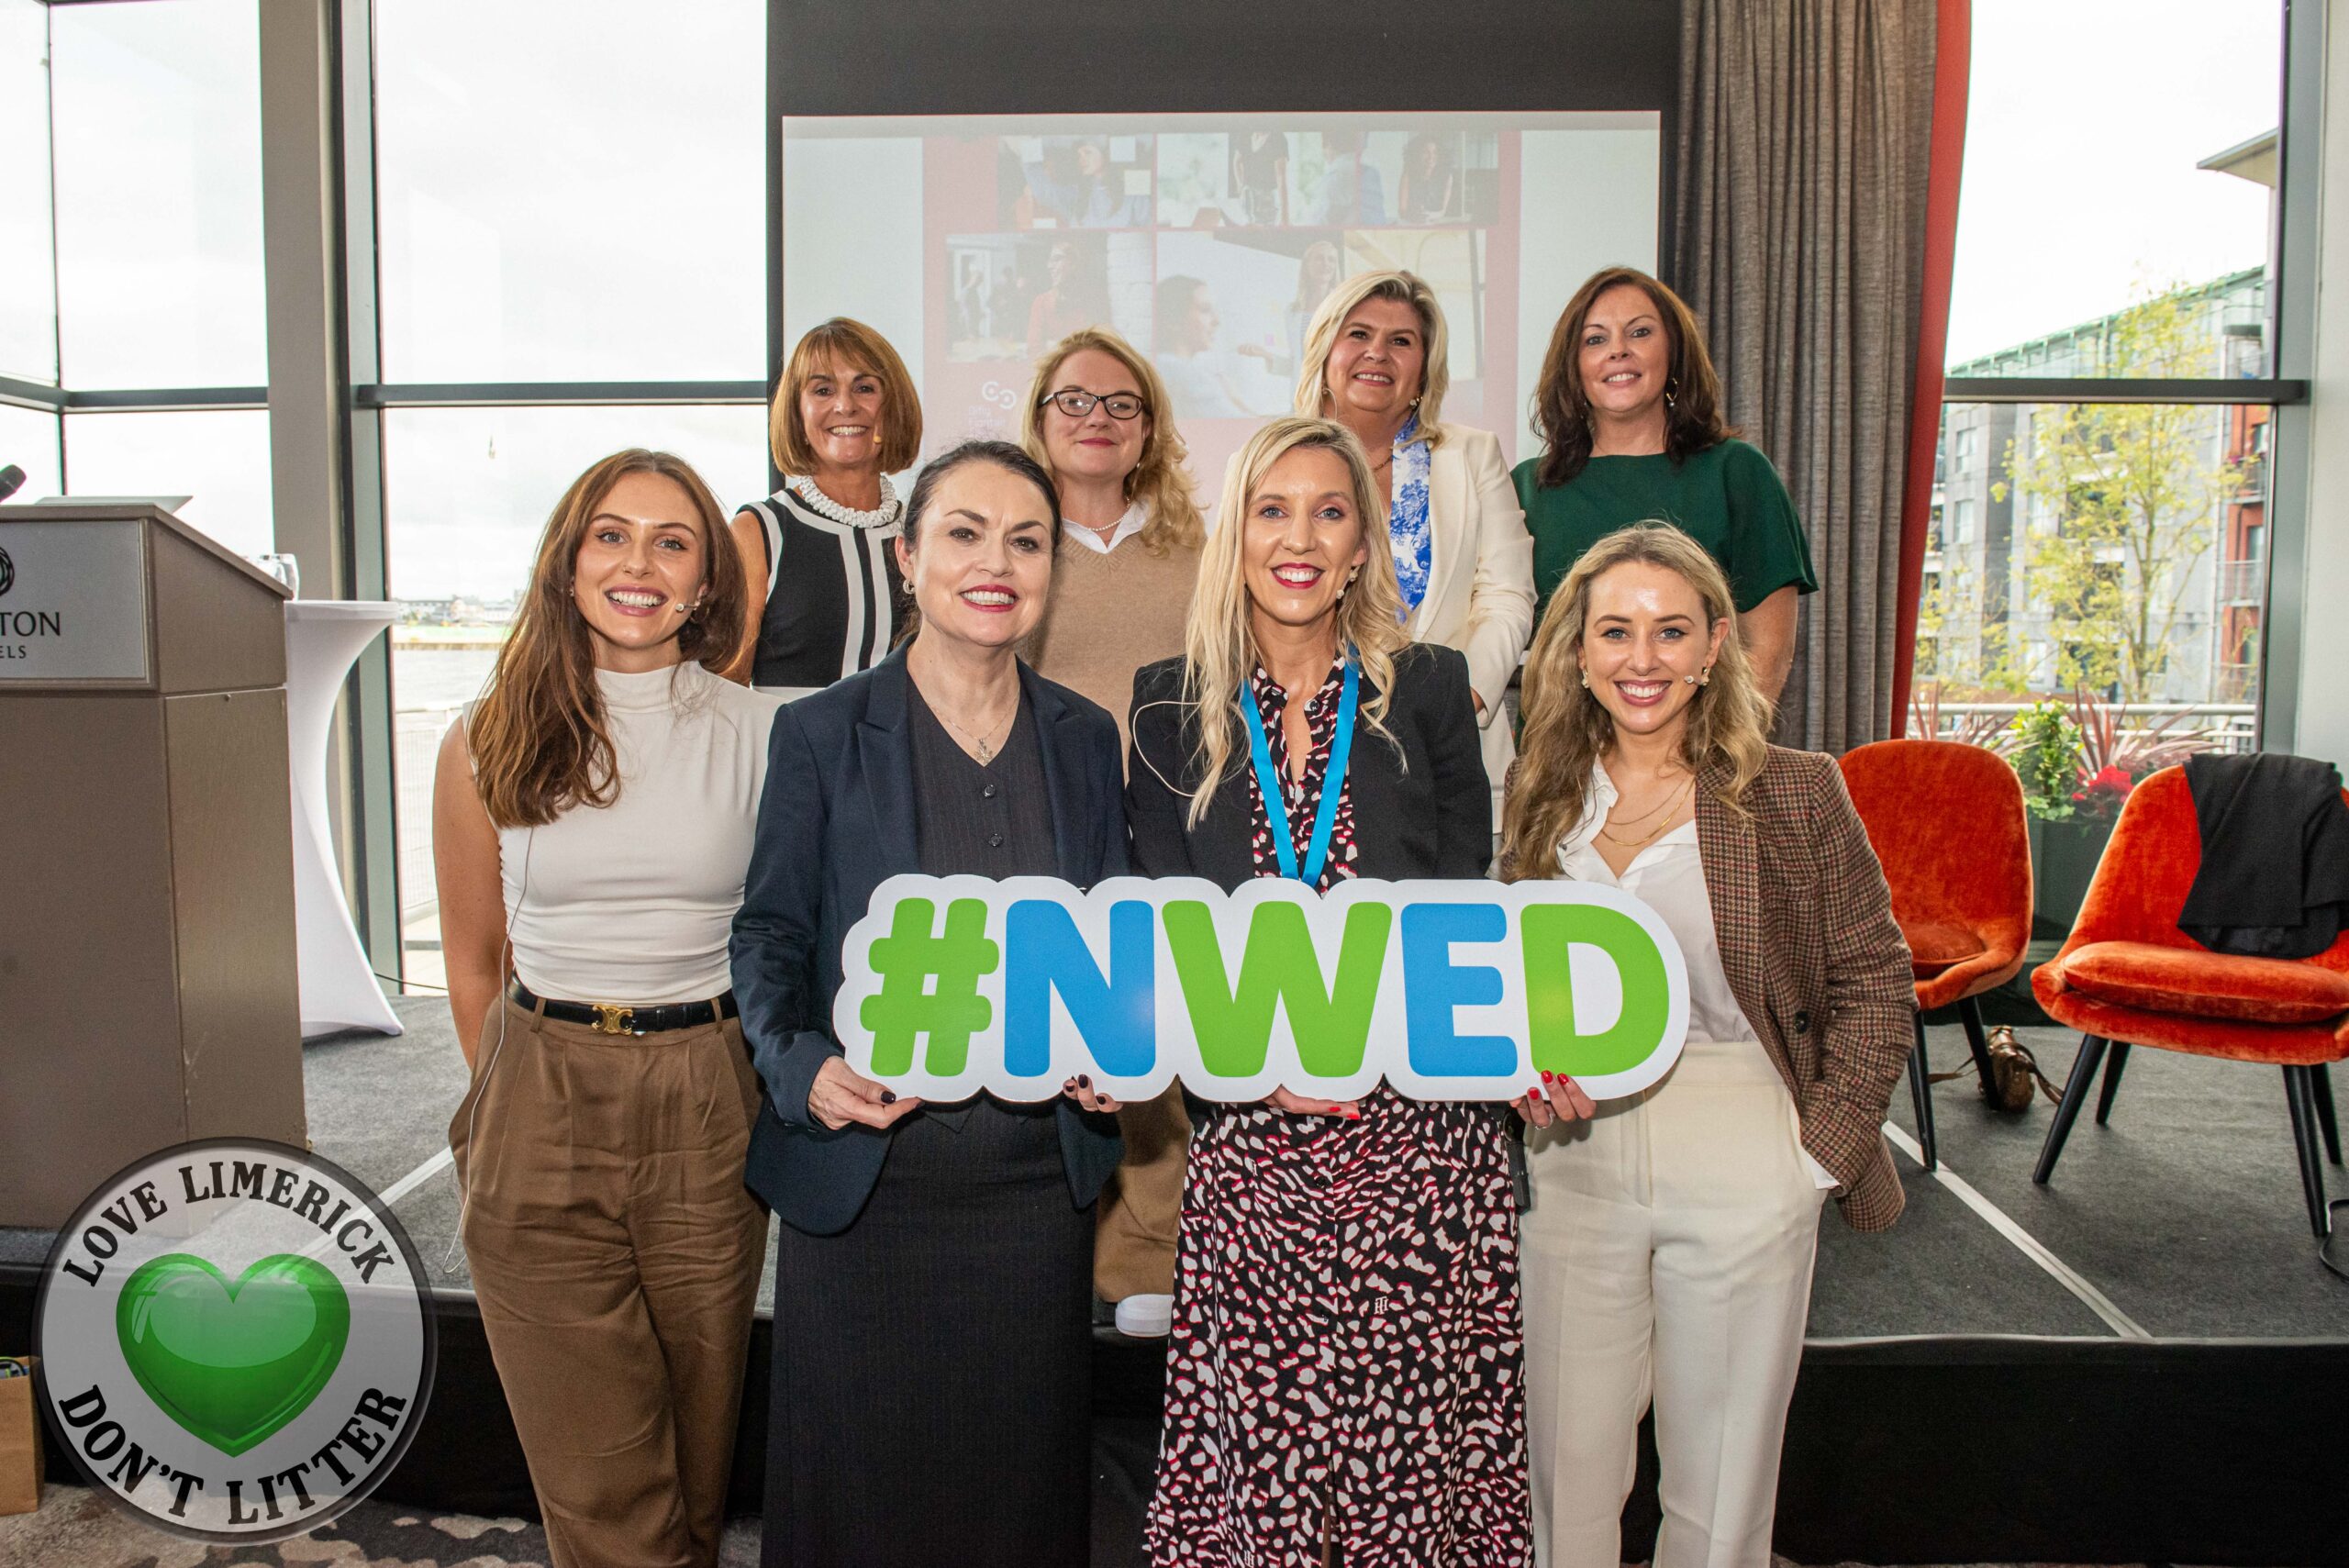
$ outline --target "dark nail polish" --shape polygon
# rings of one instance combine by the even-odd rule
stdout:
[[[1092,1086],[1089,1075],[1079,1074],[1076,1081],[1079,1088],[1084,1089],[1088,1089]]]
[[[881,1093],[880,1101],[883,1105],[886,1106],[895,1104],[897,1098],[895,1092],[885,1088]]]

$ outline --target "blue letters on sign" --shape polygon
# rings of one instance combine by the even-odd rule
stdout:
[[[1517,1067],[1516,1042],[1504,1036],[1456,1034],[1453,1010],[1462,1006],[1493,1005],[1503,1001],[1505,984],[1501,970],[1488,964],[1454,965],[1449,951],[1453,942],[1498,942],[1508,936],[1508,912],[1497,903],[1478,904],[1417,903],[1404,906],[1399,919],[1409,1059],[1413,1071],[1429,1075],[1507,1074]]]
[[[1110,965],[1106,980],[1064,904],[1030,898],[1014,903],[1007,912],[1005,950],[1010,958],[1005,979],[1004,1052],[1007,1071],[1017,1077],[1040,1077],[1051,1072],[1051,995],[1057,988],[1070,1017],[1103,1073],[1142,1074],[1155,1067],[1155,911],[1149,903],[1130,899],[1114,903],[1108,911]]]

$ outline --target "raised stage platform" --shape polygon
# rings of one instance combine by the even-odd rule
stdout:
[[[1943,1171],[1928,1176],[1916,1162],[1907,1095],[1897,1095],[1891,1127],[1910,1202],[1900,1225],[1880,1237],[1854,1235],[1830,1213],[1823,1227],[1807,1351],[1790,1422],[1776,1544],[1796,1562],[2349,1563],[2343,1503],[2349,1496],[2349,1284],[2321,1265],[2303,1207],[2279,1073],[2140,1050],[2107,1127],[2081,1120],[2050,1187],[2029,1180],[2053,1107],[2008,1116],[1988,1109],[1966,1077],[1934,1091]],[[471,1303],[444,1133],[465,1082],[442,1002],[421,996],[396,1000],[405,1037],[335,1036],[306,1051],[313,1145],[390,1199],[443,1294],[441,1363],[427,1429],[380,1495],[418,1507],[493,1516],[531,1513],[526,1474]],[[1159,1349],[1102,1330],[1097,1351],[1096,1564],[1132,1562],[1156,1440]],[[0,1229],[0,1352],[28,1342],[33,1280],[50,1237]],[[755,1512],[762,1462],[767,1342],[756,1338],[734,1489],[738,1508]],[[1649,1473],[1627,1513],[1626,1556],[1643,1558],[1656,1516]],[[2077,1039],[2049,1029],[2022,1035],[2060,1084]],[[1967,1051],[1954,1025],[1930,1030],[1938,1066],[1963,1065]],[[2334,1196],[2349,1197],[2349,1174],[2329,1166]]]

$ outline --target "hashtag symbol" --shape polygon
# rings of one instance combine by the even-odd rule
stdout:
[[[964,1072],[971,1036],[989,1024],[993,1014],[989,1002],[977,995],[978,980],[998,967],[999,945],[984,935],[988,906],[982,899],[956,899],[948,906],[942,935],[932,935],[936,906],[930,898],[908,897],[896,905],[889,935],[872,941],[868,962],[883,981],[879,992],[863,1001],[859,1018],[874,1037],[873,1072],[884,1077],[911,1071],[917,1035],[929,1035],[928,1073],[951,1078]]]

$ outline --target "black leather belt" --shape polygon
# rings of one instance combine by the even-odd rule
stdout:
[[[506,994],[521,1007],[542,1012],[547,1018],[586,1026],[600,1033],[617,1036],[640,1036],[683,1029],[703,1027],[738,1016],[738,1009],[730,990],[713,1000],[645,1006],[562,1001],[537,997],[517,978],[510,981]]]

